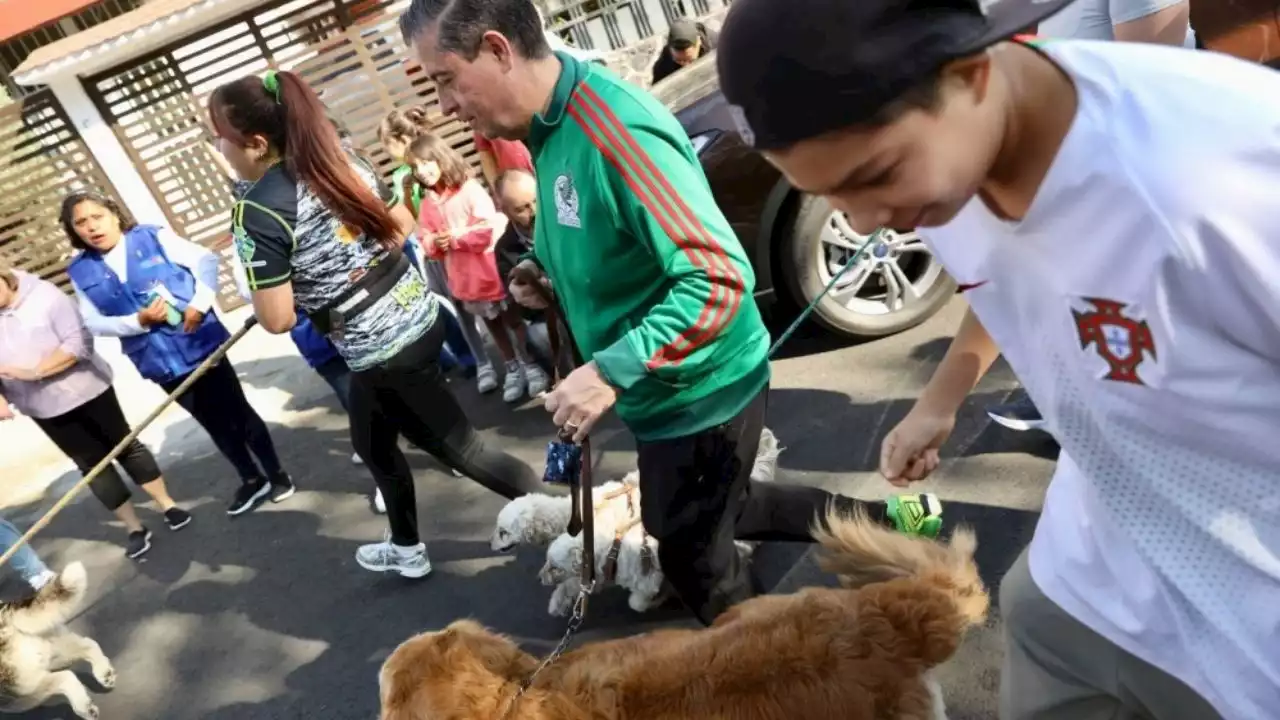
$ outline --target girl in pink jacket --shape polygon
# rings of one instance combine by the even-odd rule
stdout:
[[[497,211],[490,195],[478,180],[474,179],[464,158],[439,137],[428,133],[420,136],[409,146],[405,158],[418,182],[427,189],[420,207],[418,237],[428,257],[443,261],[451,294],[464,304],[465,309],[483,320],[506,363],[503,397],[506,402],[518,402],[527,394],[536,397],[547,390],[548,376],[532,359],[527,348],[527,334],[520,312],[507,295],[506,282],[498,273],[494,252],[495,244],[506,228],[507,218]],[[516,336],[514,345],[508,331]]]

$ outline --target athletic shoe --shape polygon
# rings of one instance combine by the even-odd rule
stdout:
[[[243,482],[237,490],[234,498],[227,511],[227,515],[237,516],[250,510],[260,501],[271,493],[272,485],[263,479],[259,478],[250,481]]]
[[[379,514],[385,514],[387,510],[384,497],[380,489],[375,487],[375,491],[373,499],[375,511]]]
[[[478,391],[482,394],[486,394],[497,389],[498,385],[497,373],[492,364],[488,363],[479,367],[476,372],[477,383]]]
[[[126,548],[126,556],[131,559],[136,559],[140,557],[150,550],[151,546],[152,533],[144,527],[142,530],[131,532],[128,537]]]
[[[942,526],[943,509],[940,500],[933,493],[894,495],[886,501],[886,516],[890,519],[897,530],[905,534],[936,538]]]
[[[524,376],[527,382],[528,393],[530,397],[536,398],[542,395],[548,390],[550,382],[548,376],[542,368],[533,362],[522,366]]]
[[[276,503],[283,502],[294,495],[296,491],[296,487],[290,476],[286,472],[281,472],[271,483],[271,502]]]
[[[165,511],[163,515],[166,523],[171,531],[178,531],[190,523],[193,518],[187,511],[175,506]]]
[[[27,581],[34,591],[39,591],[59,576],[51,570],[46,569]]]
[[[1022,432],[1043,429],[1047,424],[1042,415],[1030,397],[1025,396],[1014,402],[994,407],[988,410],[988,415],[999,424],[1011,430]]]
[[[426,553],[425,545],[421,543],[412,547],[402,547],[394,545],[388,536],[383,542],[365,545],[358,548],[356,555],[357,563],[366,570],[377,572],[394,572],[406,578],[421,578],[430,573],[432,568]]]
[[[520,366],[516,363],[508,363],[504,380],[503,393],[503,398],[505,402],[512,403],[519,402],[525,395],[527,389],[525,377]]]

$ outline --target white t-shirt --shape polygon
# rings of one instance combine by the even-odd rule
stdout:
[[[1098,40],[1114,40],[1114,26],[1133,21],[1190,0],[1076,0],[1058,13],[1040,23],[1036,34],[1046,37]],[[1195,34],[1189,26],[1184,47],[1195,48]]]
[[[975,197],[948,226],[920,231],[941,261],[961,285],[980,284],[965,295],[1042,412],[1063,449],[1030,550],[1030,570],[1040,590],[1074,617],[1133,654],[1188,683],[1229,719],[1254,720],[1280,717],[1280,73],[1218,54],[1132,43],[1051,40],[1042,47],[1073,78],[1079,93],[1079,112],[1025,219],[1015,224],[999,220]]]

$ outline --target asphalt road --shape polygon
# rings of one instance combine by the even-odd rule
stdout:
[[[324,406],[288,426],[273,424],[273,435],[301,490],[292,500],[231,520],[223,512],[235,478],[211,448],[177,458],[161,449],[172,493],[196,515],[193,525],[172,535],[150,508],[143,511],[157,538],[144,563],[126,560],[120,546],[121,530],[92,499],[71,505],[35,542],[38,551],[54,567],[77,558],[90,568],[90,598],[72,626],[98,640],[120,671],[117,689],[96,696],[105,720],[261,720],[281,718],[340,720],[377,717],[377,667],[398,643],[412,634],[468,616],[518,639],[533,652],[546,652],[562,632],[562,621],[545,614],[549,590],[537,584],[538,552],[495,557],[486,541],[501,500],[471,483],[454,478],[423,454],[412,452],[423,530],[436,571],[421,582],[372,575],[358,568],[352,556],[357,544],[380,538],[386,524],[370,510],[368,472],[349,463],[350,447],[337,406],[299,359],[287,357],[237,363],[246,384],[283,387],[301,403],[317,398]],[[928,324],[899,336],[854,346],[834,346],[820,334],[808,333],[793,340],[776,363],[768,422],[784,444],[779,481],[815,484],[865,498],[880,498],[892,489],[874,473],[880,439],[904,413],[941,355],[963,309],[958,301]],[[1057,449],[1041,438],[1004,432],[987,420],[981,408],[1004,399],[1016,385],[1007,371],[998,367],[967,404],[940,471],[925,487],[946,499],[948,524],[971,522],[979,530],[979,562],[992,589],[1030,537]],[[973,635],[942,674],[951,718],[993,718],[1000,657],[998,618]],[[454,381],[460,398],[488,439],[532,463],[538,463],[551,431],[547,416],[534,402],[512,411],[497,396],[479,397],[470,382]],[[678,607],[636,616],[617,593],[595,602],[581,638],[635,633],[686,620]],[[767,588],[827,581],[808,562],[804,546],[770,545],[757,552],[756,571]],[[596,435],[597,477],[611,479],[634,465],[631,442],[613,421]],[[5,513],[25,528],[74,478],[69,475],[37,502]],[[64,704],[17,716],[28,720],[74,717]],[[175,438],[190,434],[189,418],[168,432]],[[0,590],[11,597],[20,583],[8,577]]]

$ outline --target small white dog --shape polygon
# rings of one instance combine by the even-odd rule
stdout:
[[[614,578],[607,577],[608,554],[615,540],[614,533],[595,531],[596,590],[614,584],[630,591],[628,606],[637,613],[642,613],[662,604],[667,599],[667,588],[658,558],[658,541],[644,533],[643,527],[637,523],[622,536],[617,555]],[[548,547],[546,560],[538,575],[543,585],[556,587],[548,604],[548,613],[554,616],[568,615],[582,587],[581,576],[583,557],[582,535],[561,534]],[[745,563],[751,556],[755,547],[747,542],[735,541],[740,557]]]
[[[638,482],[627,482],[635,473],[623,480],[628,491],[623,503],[617,498],[609,500],[604,512],[597,511],[594,538],[597,590],[613,583],[630,591],[628,603],[635,612],[644,612],[663,603],[667,595],[664,576],[657,558],[658,541],[647,534],[640,522]],[[542,584],[555,587],[547,609],[550,614],[558,616],[568,615],[580,591],[583,556],[582,537],[561,533],[551,541],[539,578]],[[765,427],[752,471],[752,480],[771,483],[776,475],[777,459],[781,451],[776,436]],[[614,577],[608,577],[608,556],[616,538],[619,542]],[[741,558],[746,562],[753,553],[754,543],[735,542]],[[501,517],[495,535],[502,532]]]
[[[570,520],[572,505],[569,497],[532,493],[510,501],[500,511],[491,539],[491,549],[498,552],[506,552],[521,544],[545,545],[564,532]],[[619,481],[610,481],[592,489],[595,502],[595,521],[597,528],[606,524],[611,532],[622,521],[630,516],[626,495],[622,491],[624,487],[638,486],[638,472],[634,471]]]
[[[515,499],[506,504],[498,515],[495,528],[491,535],[491,548],[498,552],[506,552],[521,544],[546,546],[565,531],[571,514],[570,497],[533,493]],[[593,489],[596,507],[595,522],[596,530],[606,529],[611,536],[618,523],[631,517],[631,511],[639,509],[639,493],[620,495],[619,490],[623,485],[639,487],[639,471],[632,471],[619,482],[609,482]],[[777,460],[781,450],[777,438],[770,429],[764,427],[751,476],[757,482],[773,482],[776,473]]]
[[[0,603],[0,711],[14,713],[25,712],[56,696],[65,697],[76,715],[84,720],[97,720],[99,712],[83,683],[67,668],[79,661],[88,661],[95,680],[105,689],[112,689],[116,682],[116,671],[95,640],[72,633],[64,624],[83,600],[87,587],[87,575],[81,562],[70,563],[55,579],[24,601]]]

